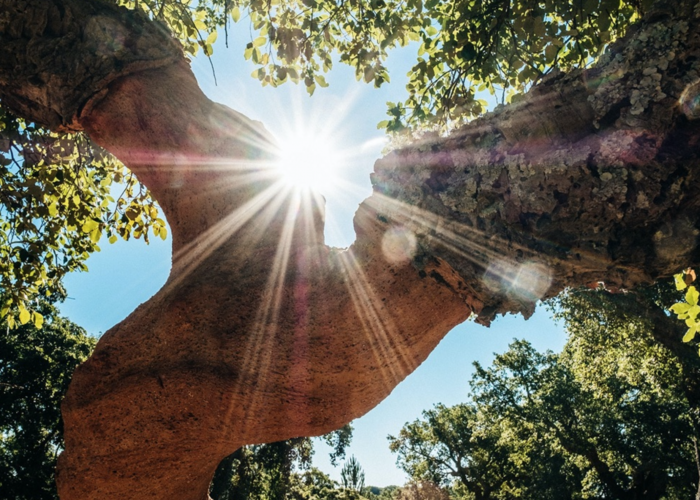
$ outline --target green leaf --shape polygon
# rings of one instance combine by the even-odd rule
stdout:
[[[549,63],[553,62],[558,52],[558,46],[557,48],[554,44],[550,44],[545,47],[545,56],[548,63]]]
[[[251,43],[253,43],[253,47],[258,47],[262,46],[267,42],[267,38],[262,36],[257,38]]]
[[[217,38],[217,31],[212,31],[208,36],[205,43],[207,44],[205,45],[212,45],[216,42]]]
[[[700,294],[696,289],[694,286],[690,286],[686,294],[685,299],[686,297],[686,302],[692,306],[696,306],[698,302],[698,298],[700,298]]]

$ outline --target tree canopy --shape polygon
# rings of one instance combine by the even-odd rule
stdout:
[[[288,81],[304,84],[311,93],[317,85],[326,86],[324,75],[338,62],[354,66],[358,78],[379,87],[390,79],[386,61],[391,48],[413,44],[418,57],[410,73],[404,102],[388,103],[388,119],[378,125],[392,132],[410,129],[452,128],[483,113],[487,108],[481,92],[488,91],[505,104],[550,72],[588,66],[610,42],[622,35],[651,5],[651,0],[628,2],[606,0],[578,2],[493,0],[488,2],[388,1],[355,2],[328,0],[286,0],[277,2],[214,0],[198,2],[177,0],[114,0],[119,4],[166,25],[189,55],[212,55],[213,45],[223,30],[225,38],[229,29],[248,29],[252,35],[244,56],[259,67],[252,74],[264,85],[279,85]],[[19,324],[37,318],[30,303],[41,288],[59,289],[66,272],[86,269],[85,259],[96,250],[102,234],[112,243],[118,238],[167,237],[166,225],[151,194],[121,163],[80,133],[56,133],[13,116],[0,100],[0,213],[2,228],[0,235],[0,286],[5,292],[5,304],[0,307],[3,316],[16,309]]]
[[[392,450],[397,453],[398,462],[414,479],[449,487],[466,498],[485,499],[527,498],[598,498],[633,499],[688,498],[696,495],[700,484],[696,455],[698,435],[697,404],[689,395],[682,371],[683,362],[652,333],[656,326],[648,321],[650,311],[620,307],[620,301],[605,291],[574,291],[558,299],[558,315],[566,321],[569,339],[561,354],[536,352],[526,341],[515,341],[507,352],[497,355],[491,368],[478,365],[471,383],[471,401],[452,407],[438,406],[423,413],[423,418],[405,426],[397,436],[390,438]],[[659,297],[664,291],[669,299],[674,295],[665,284],[645,292]],[[674,326],[674,318],[665,316],[665,321]],[[696,368],[700,363],[696,357],[691,362]]]
[[[448,2],[413,0],[373,0],[367,3],[338,0],[286,0],[270,3],[260,1],[210,0],[202,2],[187,2],[168,0],[120,0],[123,6],[142,9],[145,14],[166,23],[191,55],[213,53],[212,45],[223,31],[226,37],[229,29],[250,29],[251,38],[244,55],[259,67],[252,74],[264,85],[279,85],[287,81],[302,82],[312,94],[317,85],[326,86],[324,75],[338,62],[353,66],[358,78],[379,87],[390,80],[386,61],[391,49],[415,43],[417,59],[409,74],[406,101],[389,104],[389,119],[379,126],[396,132],[406,127],[454,126],[485,111],[486,104],[477,94],[481,91],[499,92],[502,102],[509,102],[512,96],[522,92],[543,76],[554,70],[565,71],[589,65],[607,44],[624,34],[627,27],[639,19],[652,4],[651,0],[624,2],[616,0],[592,0],[575,3],[552,0],[493,0],[482,2],[459,0]]]
[[[59,316],[55,306],[43,299],[36,308],[44,319],[43,328],[38,328],[31,323],[10,329],[6,321],[0,322],[0,497],[15,500],[55,500],[57,496],[54,475],[57,457],[63,447],[63,427],[60,414],[60,403],[66,391],[75,367],[88,357],[97,341],[87,335],[82,328]]]

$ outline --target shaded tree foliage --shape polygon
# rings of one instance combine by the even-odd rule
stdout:
[[[676,332],[675,318],[656,314],[678,297],[667,285],[660,285],[632,294],[613,295],[602,290],[571,291],[557,300],[557,316],[565,320],[570,337],[562,354],[538,353],[526,341],[516,341],[505,354],[498,355],[490,369],[477,364],[472,383],[472,402],[448,408],[440,405],[424,413],[422,419],[406,425],[397,437],[390,437],[392,450],[398,454],[398,462],[413,478],[453,487],[453,492],[475,499],[538,498],[684,499],[698,494],[698,468],[696,460],[697,426],[693,384],[688,382],[683,372],[698,364],[697,356],[680,359],[674,348],[693,349],[681,343],[678,335],[667,338],[672,350],[660,342],[663,329]]]
[[[334,488],[333,482],[319,471],[311,467],[313,452],[313,443],[310,438],[302,437],[268,444],[246,446],[239,449],[222,461],[215,474],[210,489],[210,496],[215,500],[263,499],[282,500],[289,498],[303,497],[304,492],[314,492],[319,495],[326,490],[328,496]],[[322,437],[332,448],[330,457],[333,464],[345,456],[345,450],[352,438],[352,426],[348,425]]]
[[[84,330],[66,319],[59,316],[56,307],[44,300],[34,307],[46,319],[42,329],[38,329],[31,323],[10,330],[6,322],[0,323],[0,498],[16,500],[54,500],[58,498],[54,481],[54,472],[57,456],[63,447],[62,426],[59,406],[75,367],[89,356],[95,344],[95,339],[86,335]]]

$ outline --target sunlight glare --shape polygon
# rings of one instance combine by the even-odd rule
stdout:
[[[310,130],[306,130],[280,141],[279,159],[277,165],[285,181],[298,189],[310,189],[329,196],[329,191],[338,182],[337,171],[341,161],[341,156],[332,139],[325,134],[317,133]]]

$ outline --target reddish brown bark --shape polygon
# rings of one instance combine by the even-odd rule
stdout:
[[[130,167],[153,192],[171,224],[174,248],[173,269],[164,289],[102,337],[92,357],[78,369],[63,407],[67,449],[60,458],[58,480],[62,500],[153,498],[204,499],[217,462],[242,445],[327,432],[370,410],[423,361],[448,330],[476,311],[486,324],[497,312],[531,312],[536,301],[565,287],[600,280],[616,286],[634,286],[697,262],[697,128],[693,106],[678,106],[683,92],[694,98],[700,59],[697,22],[691,9],[656,13],[596,69],[553,78],[535,88],[524,101],[471,124],[446,138],[429,138],[377,162],[373,195],[359,207],[355,220],[358,239],[346,252],[323,245],[321,207],[310,199],[300,203],[291,192],[275,192],[271,140],[260,125],[205,98],[184,60],[167,54],[140,57],[136,26],[149,33],[148,22],[134,21],[122,10],[87,7],[83,0],[0,0],[0,68],[8,68],[6,47],[11,47],[15,84],[0,76],[0,99],[16,111],[47,126],[81,128]],[[84,78],[48,64],[38,74],[28,62],[41,47],[73,48],[77,62],[95,23],[134,36],[128,50]],[[8,28],[7,15],[33,11],[24,27]],[[55,15],[64,21],[35,22]],[[137,63],[118,64],[119,56]]]

